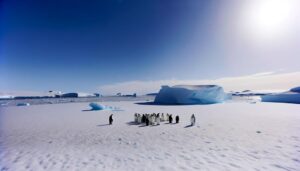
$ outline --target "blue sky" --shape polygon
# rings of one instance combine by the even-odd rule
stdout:
[[[238,76],[262,72],[283,70],[287,72],[299,71],[300,65],[298,57],[300,37],[297,31],[300,27],[298,20],[294,20],[299,16],[298,10],[290,9],[288,5],[292,6],[297,1],[287,0],[289,4],[264,4],[244,2],[213,0],[202,1],[192,0],[175,0],[171,1],[155,0],[96,0],[92,1],[56,0],[4,0],[1,5],[0,62],[0,91],[24,90],[41,91],[51,90],[74,91],[85,91],[89,92],[98,91],[99,86],[138,80],[143,81],[176,79],[181,80],[213,79],[231,76]],[[272,20],[267,16],[273,9],[284,14],[291,12],[281,21]],[[251,7],[256,8],[262,6],[261,16],[252,16]],[[279,27],[279,24],[287,25],[286,28]],[[266,22],[258,20],[265,17]],[[243,12],[250,10],[249,14]],[[281,7],[287,5],[286,9]],[[269,23],[264,25],[260,23]]]

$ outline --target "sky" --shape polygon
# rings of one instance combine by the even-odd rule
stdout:
[[[298,73],[300,68],[299,56],[300,52],[300,0],[244,0],[240,1],[230,0],[226,1],[220,0],[174,0],[170,1],[162,0],[93,0],[89,1],[77,0],[1,0],[0,9],[0,92],[23,91],[46,91],[51,90],[93,92],[115,92],[106,88],[129,83],[143,82],[170,83],[166,80],[176,80],[181,83],[185,80],[221,80],[225,78],[237,78],[259,73],[272,72],[272,78],[274,75],[289,74],[295,76],[283,81],[286,85],[282,85],[282,89],[295,84],[295,80],[300,79],[293,73]],[[263,86],[255,88],[266,89],[268,84],[263,84],[258,80],[252,80]],[[122,90],[131,91],[130,87],[122,87]]]

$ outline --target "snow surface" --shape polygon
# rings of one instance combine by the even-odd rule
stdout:
[[[104,105],[121,107],[124,111],[114,112],[105,110],[101,111],[85,111],[89,108],[88,103],[73,103],[57,104],[35,105],[23,107],[12,106],[0,108],[0,170],[113,170],[200,170],[268,170],[277,171],[286,170],[295,171],[300,169],[300,105],[273,103],[259,103],[253,104],[237,102],[207,105],[164,106],[158,105],[139,105],[134,102],[103,102]],[[180,116],[180,124],[167,124],[163,122],[158,126],[151,126],[135,125],[133,121],[135,112],[142,113],[162,112]],[[191,113],[196,115],[196,126],[189,127]],[[114,121],[113,125],[108,125],[108,116],[113,113]]]
[[[228,96],[224,92],[222,87],[215,85],[178,85],[172,87],[166,86],[162,86],[157,96],[156,97],[154,102],[158,104],[208,104],[219,103],[223,102],[226,98]]]

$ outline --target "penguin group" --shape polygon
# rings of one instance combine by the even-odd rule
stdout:
[[[168,114],[167,112],[166,116],[164,113],[160,113],[144,114],[135,113],[134,116],[134,122],[138,124],[145,124],[147,126],[152,125],[152,126],[156,125],[160,125],[161,122],[165,122],[165,121],[171,124],[172,122],[173,124],[173,118],[172,114]],[[176,123],[179,123],[179,117],[178,114],[175,118]]]
[[[138,124],[144,124],[147,126],[152,125],[150,126],[160,125],[160,122],[164,122],[166,121],[171,124],[172,122],[173,124],[173,118],[172,114],[168,114],[168,112],[165,116],[164,113],[159,114],[161,113],[143,114],[135,113],[134,116],[134,122]],[[191,126],[194,126],[196,121],[195,115],[193,114],[192,113],[191,120]],[[112,125],[113,121],[113,115],[112,113],[109,117],[109,125]],[[175,122],[176,124],[179,123],[179,118],[178,114],[175,118]]]

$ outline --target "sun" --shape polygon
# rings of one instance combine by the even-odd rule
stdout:
[[[300,5],[298,0],[254,0],[250,1],[247,1],[241,9],[241,22],[243,28],[250,37],[257,39],[272,40],[286,36],[289,32],[293,28],[295,23],[295,19],[297,19],[297,15],[299,6]]]

